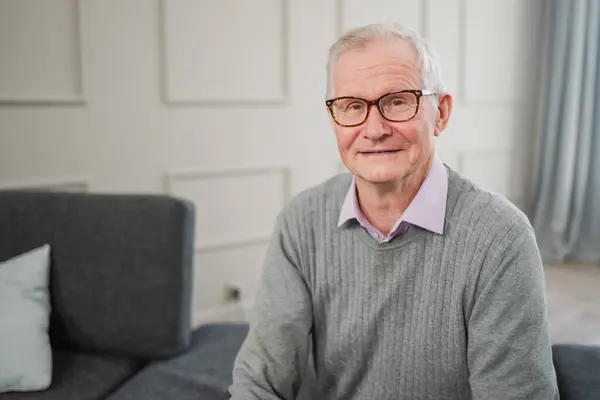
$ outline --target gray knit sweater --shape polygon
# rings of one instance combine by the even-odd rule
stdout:
[[[266,258],[248,335],[236,359],[230,391],[233,399],[248,400],[295,399],[307,364],[307,354],[313,355],[316,378],[316,392],[319,399],[372,399],[376,400],[421,399],[510,399],[545,400],[559,398],[549,339],[543,270],[534,235],[527,218],[502,197],[482,190],[449,168],[449,184],[444,233],[439,235],[414,226],[406,233],[388,243],[380,244],[357,223],[350,222],[339,228],[336,222],[351,179],[346,173],[297,195],[279,215]]]

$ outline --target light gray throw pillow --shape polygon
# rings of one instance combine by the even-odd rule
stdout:
[[[50,386],[52,377],[52,354],[48,332],[50,315],[49,284],[49,265],[50,245],[45,245],[41,247],[18,256],[0,264],[0,393],[12,391],[36,391],[46,389]]]

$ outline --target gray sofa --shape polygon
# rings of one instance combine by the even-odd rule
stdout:
[[[44,400],[139,399],[226,399],[226,388],[231,378],[231,364],[248,328],[243,325],[211,325],[192,330],[190,318],[192,297],[192,269],[195,211],[190,202],[166,196],[57,193],[42,191],[0,191],[0,262],[47,243],[51,246],[50,292],[52,309],[49,329],[53,353],[53,384],[47,391],[0,394],[1,400],[34,399]]]
[[[195,214],[193,206],[185,200],[159,195],[134,195],[55,193],[40,191],[0,191],[0,262],[47,243],[51,245],[51,268],[50,287],[52,310],[50,328],[54,365],[53,382],[48,391],[0,394],[0,400],[135,400],[219,400],[228,398],[227,389],[230,384],[233,361],[247,333],[246,324],[216,324],[201,326],[193,330],[190,322],[192,295],[192,266]],[[600,349],[574,345],[554,346],[554,357],[562,400],[600,400]],[[316,399],[314,371],[310,368],[301,390],[300,399]]]

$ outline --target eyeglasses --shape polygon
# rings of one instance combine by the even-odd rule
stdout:
[[[368,100],[356,97],[348,96],[339,97],[325,101],[333,120],[339,125],[345,127],[351,127],[361,125],[367,120],[372,106],[376,105],[383,117],[388,120],[394,122],[401,122],[413,119],[417,114],[422,96],[435,95],[435,92],[428,90],[401,90],[386,94],[375,100]]]

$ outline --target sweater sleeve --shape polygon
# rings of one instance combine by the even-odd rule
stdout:
[[[304,278],[299,270],[298,249],[294,244],[282,213],[278,218],[265,258],[260,284],[256,295],[248,334],[236,358],[233,371],[233,383],[229,391],[233,399],[249,400],[296,399],[307,361],[310,332],[312,328],[312,303],[310,293]]]
[[[540,400],[558,399],[557,382],[552,360],[551,347],[548,329],[543,267],[533,232],[529,227],[498,257],[491,257],[490,262],[485,266],[476,290],[473,307],[467,322],[468,336],[468,355],[469,381],[474,399],[517,399]]]

